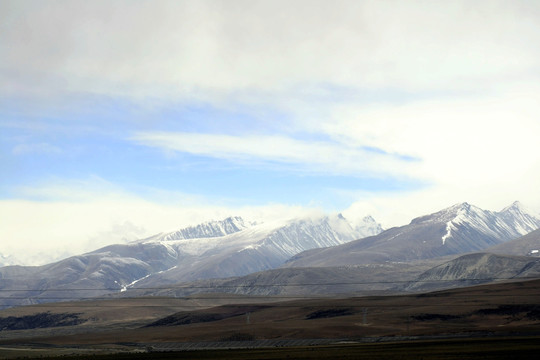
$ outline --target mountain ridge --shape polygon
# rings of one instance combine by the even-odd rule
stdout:
[[[186,227],[171,233],[168,233],[163,240],[183,240],[199,238],[211,238],[224,236],[241,231],[257,223],[248,223],[246,224],[243,218],[238,216],[233,216],[223,219],[225,220],[217,221],[213,220],[193,226]]]
[[[268,282],[276,275],[285,280],[287,276],[297,277],[300,271],[306,279],[313,274],[327,274],[332,279],[349,278],[345,267],[374,264],[363,268],[369,271],[386,264],[398,264],[389,266],[399,272],[400,264],[422,261],[435,264],[445,256],[456,257],[460,254],[481,251],[506,242],[533,227],[540,227],[540,220],[525,210],[518,202],[498,212],[487,211],[466,203],[456,204],[435,213],[414,218],[410,224],[385,230],[370,216],[365,216],[361,224],[351,224],[341,214],[302,218],[275,222],[249,223],[238,217],[230,217],[220,221],[212,221],[172,232],[159,234],[125,244],[114,244],[90,252],[38,267],[10,266],[0,268],[0,289],[3,293],[0,307],[46,302],[61,299],[71,300],[124,292],[136,289],[152,288],[208,279],[240,277],[267,270],[277,269],[264,275]],[[340,267],[340,271],[330,270],[294,270],[300,268]],[[358,229],[363,227],[367,236],[362,238]],[[535,237],[530,244],[537,244]],[[348,291],[353,288],[349,287],[341,290]]]
[[[283,267],[300,267],[350,265],[387,261],[409,261],[470,252],[479,251],[524,235],[528,229],[540,228],[540,219],[524,211],[521,205],[517,202],[499,212],[484,210],[465,202],[448,207],[434,213],[414,218],[408,225],[392,228],[373,236],[357,240],[332,248],[311,250],[294,256]]]

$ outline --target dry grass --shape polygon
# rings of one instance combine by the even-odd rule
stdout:
[[[11,346],[29,342],[55,346],[61,349],[78,347],[105,351],[109,349],[123,350],[144,349],[144,343],[219,341],[241,337],[245,339],[308,339],[323,338],[356,340],[381,337],[480,334],[540,333],[540,321],[536,307],[540,302],[540,280],[524,282],[515,282],[443,291],[427,294],[399,296],[360,297],[339,299],[301,299],[278,302],[265,301],[243,297],[230,299],[202,296],[196,299],[168,299],[164,298],[126,299],[97,302],[54,304],[47,308],[20,308],[2,312],[1,316],[48,311],[75,312],[94,320],[80,325],[55,330],[0,332],[0,346]],[[160,322],[158,326],[143,327],[157,320],[174,314],[169,320]],[[218,300],[224,304],[218,307],[207,307]],[[0,349],[0,357],[5,354]]]

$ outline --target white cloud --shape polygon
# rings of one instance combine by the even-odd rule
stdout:
[[[540,90],[535,86],[518,86],[503,92],[489,93],[484,96],[450,97],[443,99],[430,99],[397,105],[379,104],[363,106],[352,103],[315,105],[308,122],[303,120],[303,106],[297,106],[295,115],[298,122],[304,129],[330,137],[332,141],[297,140],[283,136],[252,135],[246,136],[154,132],[140,133],[132,139],[144,145],[173,151],[184,152],[252,164],[261,161],[264,167],[274,163],[292,164],[300,171],[317,171],[333,174],[383,176],[417,181],[426,185],[418,191],[366,194],[361,191],[350,193],[349,199],[367,199],[379,204],[386,204],[402,217],[381,211],[378,219],[388,226],[399,224],[413,216],[436,210],[460,201],[467,201],[489,209],[501,208],[518,199],[534,208],[540,208],[540,196],[536,192],[537,180],[540,176],[540,153],[536,137],[540,130],[540,123],[537,116],[540,112]],[[385,154],[364,150],[366,146],[382,150]],[[413,157],[414,161],[403,160],[402,155]],[[319,109],[323,116],[315,115]]]
[[[540,158],[535,135],[540,128],[537,116],[540,106],[540,93],[536,88],[531,91],[517,91],[496,96],[478,97],[471,99],[452,99],[445,101],[426,101],[398,106],[371,107],[367,109],[351,106],[337,111],[332,122],[327,122],[323,125],[328,132],[353,143],[380,148],[391,153],[395,152],[421,158],[424,166],[423,173],[419,174],[440,181],[451,178],[466,181],[485,180],[480,176],[504,178],[520,175]],[[506,172],[500,172],[502,166]]]
[[[425,179],[429,186],[421,191],[402,194],[377,195],[361,194],[357,199],[368,199],[360,202],[372,201],[383,207],[405,214],[397,223],[403,222],[409,215],[433,211],[456,202],[467,201],[489,209],[499,209],[517,199],[535,208],[540,208],[540,196],[536,190],[537,180],[540,176],[540,153],[536,134],[540,133],[540,123],[537,115],[540,111],[540,91],[536,88],[523,88],[489,97],[464,99],[451,99],[447,101],[430,101],[393,107],[347,108],[336,111],[333,122],[323,124],[326,130],[343,141],[374,146],[388,151],[411,155],[421,159],[415,168],[406,168],[409,177]],[[389,219],[393,225],[397,222]]]
[[[259,135],[241,135],[237,136],[213,134],[166,132],[145,132],[134,135],[132,140],[140,144],[159,148],[165,151],[176,151],[224,159],[234,162],[245,163],[252,165],[262,163],[266,168],[273,164],[294,164],[296,170],[301,171],[330,174],[375,175],[399,174],[409,161],[401,160],[398,156],[383,154],[377,151],[362,149],[361,145],[353,146],[335,142],[330,142],[299,140],[283,136]]]
[[[50,262],[55,253],[61,256],[89,251],[111,243],[120,243],[137,238],[143,238],[164,231],[171,230],[209,218],[224,211],[215,208],[171,206],[155,203],[135,197],[127,198],[123,196],[119,198],[104,197],[96,197],[91,201],[48,201],[4,200],[0,201],[0,211],[1,217],[0,236],[2,240],[2,255],[12,255],[24,261],[41,252],[49,254],[40,261]]]
[[[42,200],[0,200],[0,236],[3,240],[0,253],[5,256],[12,255],[26,264],[42,264],[68,256],[94,250],[102,246],[146,237],[162,232],[171,231],[212,219],[217,220],[233,215],[239,215],[249,220],[269,221],[321,214],[321,210],[302,206],[289,206],[281,204],[230,207],[215,205],[208,201],[191,202],[192,198],[182,202],[183,194],[168,193],[169,203],[158,199],[145,199],[121,190],[114,192],[110,189],[103,191],[106,186],[98,181],[95,189],[90,188],[95,179],[81,182],[87,184],[86,190],[79,187],[75,181],[71,187],[65,182],[60,185],[45,186],[34,190],[33,197],[41,193]],[[490,210],[499,210],[518,198],[528,205],[532,204],[529,198],[518,196],[528,193],[524,190],[501,196],[495,196],[491,199],[475,197],[470,192],[460,197],[460,189],[434,188],[413,192],[401,193],[363,193],[354,194],[357,201],[342,212],[348,219],[355,221],[370,214],[386,228],[406,224],[413,217],[433,212],[458,202],[467,201]],[[62,196],[57,193],[64,188]]]
[[[106,245],[144,238],[158,233],[177,230],[184,227],[211,220],[219,220],[232,215],[239,215],[250,221],[285,219],[311,214],[316,210],[297,206],[271,204],[264,206],[240,206],[235,208],[215,205],[209,200],[195,199],[180,193],[169,192],[166,196],[157,189],[157,199],[141,197],[123,190],[96,177],[84,180],[68,181],[34,187],[30,194],[27,188],[20,189],[20,194],[40,200],[0,200],[0,236],[2,243],[0,254],[17,258],[24,264],[38,265],[69,256],[93,250]]]

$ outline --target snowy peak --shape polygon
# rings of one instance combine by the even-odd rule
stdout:
[[[494,213],[486,211],[465,202],[448,208],[443,219],[446,221],[446,232],[441,239],[443,245],[445,245],[447,240],[453,236],[453,232],[459,231],[459,229],[466,228],[472,228],[479,232],[495,239],[501,237],[501,232],[505,234],[505,240],[507,240],[513,236],[509,233],[512,231],[507,231],[503,224],[499,224],[499,221]]]
[[[380,224],[376,223],[374,219],[369,216],[365,218],[360,225],[354,226],[341,214],[316,218],[310,218],[298,219],[290,221],[284,226],[275,230],[263,241],[264,245],[284,255],[284,259],[295,255],[303,251],[318,248],[324,248],[344,244],[348,242],[382,232]]]
[[[306,218],[290,220],[283,226],[277,228],[259,243],[265,247],[271,248],[280,253],[284,256],[283,260],[300,252],[311,249],[339,245],[356,239],[358,234],[344,217],[340,214],[336,215],[317,218]]]
[[[468,203],[460,203],[437,212],[416,218],[407,225],[389,229],[377,235],[360,239],[352,242],[331,248],[315,250],[296,255],[287,262],[286,267],[338,266],[427,259],[450,255],[480,251],[505,242],[521,237],[521,233],[527,230],[524,219],[528,221],[529,225],[540,228],[540,223],[536,217],[527,218],[521,211],[521,206],[512,206],[503,214],[482,209]],[[529,246],[528,251],[535,248]]]
[[[342,215],[323,216],[319,215],[299,218],[288,220],[276,220],[254,224],[248,228],[222,236],[207,238],[195,238],[169,241],[174,237],[160,236],[151,239],[150,243],[158,243],[173,250],[177,255],[177,267],[161,274],[156,274],[137,283],[137,286],[148,286],[156,282],[174,283],[180,281],[189,281],[198,279],[217,278],[232,276],[241,276],[249,273],[271,269],[279,266],[296,254],[308,250],[339,245],[358,239],[360,235]]]
[[[502,241],[507,241],[524,235],[536,229],[540,228],[540,219],[536,217],[529,212],[517,201],[499,212],[494,212],[485,210],[465,202],[457,204],[433,214],[414,219],[410,224],[437,223],[446,223],[446,232],[441,239],[443,245],[457,232],[465,228],[472,229],[492,238]]]
[[[241,217],[229,217],[220,221],[212,221],[182,229],[165,235],[162,239],[166,241],[173,240],[183,240],[201,238],[210,238],[221,237],[241,231],[253,224],[246,224]]]
[[[512,226],[516,231],[520,235],[525,235],[539,228],[540,228],[540,219],[534,215],[522,205],[519,201],[515,201],[514,203],[497,213],[504,221],[512,225]]]
[[[341,234],[341,237],[350,238],[355,238],[358,236],[352,226],[350,222],[340,213],[332,216],[327,216],[318,221],[321,224],[328,223],[329,227],[333,229],[337,234]]]
[[[422,216],[416,218],[411,221],[411,224],[432,223],[444,222],[448,222],[460,217],[477,214],[484,211],[474,206],[473,206],[466,202],[463,202],[449,207],[432,214]]]
[[[512,204],[506,207],[502,210],[501,209],[500,213],[509,212],[519,212],[528,213],[528,210],[524,207],[522,203],[518,201],[514,201]]]
[[[240,217],[230,217],[221,221],[213,221],[185,228],[172,233],[160,234],[138,241],[138,243],[158,243],[168,248],[170,252],[181,258],[185,256],[194,257],[203,257],[231,251],[247,251],[272,252],[270,258],[274,257],[281,262],[300,252],[311,249],[338,245],[380,232],[380,225],[371,217],[365,217],[360,227],[355,227],[341,214],[325,216],[311,216],[287,220],[279,220],[257,223],[246,222]]]
[[[376,235],[380,233],[384,230],[381,225],[381,224],[376,222],[376,221],[373,217],[368,215],[364,217],[361,221],[354,225],[354,229],[358,234],[358,238],[362,238]]]
[[[249,228],[256,229],[268,229],[273,226],[276,232],[289,232],[296,233],[310,231],[314,237],[319,237],[315,233],[319,231],[322,237],[328,240],[328,242],[322,241],[323,246],[330,246],[380,233],[382,229],[381,225],[374,220],[371,216],[366,216],[357,224],[352,224],[340,213],[333,215],[292,219],[285,222],[274,222],[257,224],[244,221],[241,217],[229,217],[220,221],[212,221],[181,229],[177,231],[152,237],[150,242],[162,242],[201,239],[215,239],[242,232]]]

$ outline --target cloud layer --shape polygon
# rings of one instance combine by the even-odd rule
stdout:
[[[42,90],[97,91],[111,94],[205,97],[220,93],[225,97],[243,91],[281,91],[303,85],[328,83],[367,88],[395,88],[413,91],[463,91],[488,90],[500,83],[524,80],[537,68],[538,48],[538,4],[530,1],[478,1],[473,4],[467,1],[415,1],[411,2],[345,1],[271,1],[177,1],[105,2],[49,1],[40,3],[17,1],[3,1],[2,70],[5,81],[2,89],[33,92]]]

